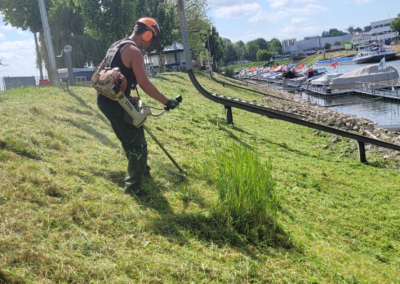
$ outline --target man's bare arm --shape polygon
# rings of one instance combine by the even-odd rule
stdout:
[[[146,72],[144,68],[144,59],[142,54],[139,49],[133,46],[129,46],[128,49],[123,51],[122,56],[123,61],[126,66],[125,60],[129,60],[137,81],[141,89],[149,96],[163,104],[167,104],[168,100],[149,80],[147,76]]]

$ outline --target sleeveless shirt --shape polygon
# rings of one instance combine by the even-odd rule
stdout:
[[[130,98],[131,90],[136,88],[137,83],[135,75],[132,69],[125,66],[122,60],[122,52],[124,49],[128,44],[129,43],[125,43],[120,46],[118,51],[115,55],[115,56],[111,64],[111,68],[113,68],[118,67],[126,79],[127,81],[127,87],[125,91],[124,90],[124,95],[129,98]],[[114,101],[98,93],[97,96],[97,101],[103,103],[109,103]],[[111,47],[119,44],[122,40],[115,42]],[[137,45],[132,41],[135,47]],[[129,40],[129,38],[127,38],[123,40]]]

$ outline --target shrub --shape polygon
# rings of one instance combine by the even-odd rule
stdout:
[[[264,234],[267,232],[272,235],[276,226],[277,211],[280,205],[280,199],[275,190],[276,184],[272,176],[272,167],[271,160],[263,164],[257,154],[245,147],[235,143],[229,148],[217,148],[215,156],[216,166],[216,184],[219,196],[219,204],[213,208],[214,216],[221,222],[227,226],[234,229],[238,232],[252,237],[256,234]]]
[[[230,77],[232,78],[234,73],[234,69],[233,67],[229,67],[225,69],[225,76]]]
[[[325,43],[324,48],[326,50],[330,50],[332,46],[330,43]]]
[[[256,55],[257,61],[268,61],[272,58],[272,54],[266,50],[258,50]]]

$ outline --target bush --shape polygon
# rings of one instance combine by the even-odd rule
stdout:
[[[276,226],[277,212],[281,202],[279,197],[276,192],[276,184],[272,176],[272,167],[271,160],[263,164],[257,154],[242,145],[234,143],[231,147],[224,149],[218,148],[215,155],[216,167],[216,184],[219,196],[219,204],[213,208],[213,214],[220,222],[242,234],[253,237],[256,235],[263,235],[261,238],[265,237],[269,233],[269,240],[274,239]]]
[[[272,58],[272,54],[266,50],[258,50],[256,55],[257,61],[268,61]]]
[[[232,67],[227,67],[229,68],[225,68],[225,76],[230,77],[232,78],[234,73],[234,68]]]
[[[325,43],[324,48],[326,50],[330,50],[332,46],[330,43]]]

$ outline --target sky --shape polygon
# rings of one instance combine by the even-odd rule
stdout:
[[[383,20],[389,17],[393,18],[400,14],[400,2],[396,0],[284,0],[209,0],[210,6],[209,15],[212,19],[214,24],[219,32],[220,36],[228,38],[234,42],[240,40],[246,42],[260,37],[269,40],[276,37],[280,40],[292,38],[300,40],[307,36],[311,36],[322,35],[322,31],[327,31],[331,28],[336,28],[343,31],[351,25],[363,28],[369,25],[373,21]]]
[[[396,17],[400,12],[400,5],[399,0],[279,0],[209,0],[210,8],[208,13],[221,36],[228,38],[234,42],[240,40],[247,41],[262,37],[268,40],[275,38],[281,39],[296,38],[300,40],[307,36],[321,35],[323,31],[333,28],[344,30],[351,25],[362,28],[368,25],[373,21],[381,20],[391,17]],[[30,31],[23,31],[10,26],[6,26],[0,14],[0,60],[9,66],[0,66],[0,78],[7,76],[39,76],[39,72],[36,68],[35,60],[35,47],[33,35]],[[62,51],[55,51],[57,55]]]

